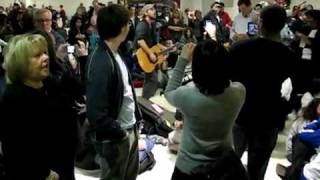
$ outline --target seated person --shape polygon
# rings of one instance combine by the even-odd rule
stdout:
[[[320,145],[320,121],[319,117],[320,113],[320,99],[314,98],[303,111],[304,120],[299,123],[296,123],[296,127],[292,127],[297,129],[298,133],[294,134],[290,134],[292,143],[292,147],[291,154],[289,154],[288,158],[292,163],[289,167],[285,167],[281,165],[277,164],[277,173],[280,177],[284,179],[289,180],[302,179],[300,180],[309,179],[320,179],[319,169],[316,164],[318,164],[319,160],[318,153]]]
[[[302,107],[302,117],[300,117],[293,123],[288,135],[286,150],[287,153],[287,157],[290,162],[292,162],[292,138],[296,135],[308,124],[318,117],[317,108],[320,104],[320,100],[319,98],[315,98],[304,107]]]

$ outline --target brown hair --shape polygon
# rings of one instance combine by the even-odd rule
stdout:
[[[312,121],[318,118],[319,114],[318,115],[317,109],[320,104],[320,98],[314,98],[303,110],[303,118],[307,120]]]
[[[243,4],[247,5],[245,6],[250,6],[251,4],[251,0],[239,0],[237,4],[239,6]]]

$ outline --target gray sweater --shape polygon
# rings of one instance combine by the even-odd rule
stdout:
[[[203,164],[211,162],[218,157],[212,153],[219,148],[224,147],[233,147],[232,132],[232,128],[236,118],[240,111],[245,99],[245,88],[241,83],[235,82],[231,82],[230,87],[227,88],[223,94],[217,95],[207,96],[199,92],[199,90],[195,87],[188,87],[184,86],[180,87],[184,73],[184,70],[187,64],[186,60],[180,57],[174,69],[172,77],[169,81],[165,91],[165,96],[169,103],[178,108],[182,111],[185,117],[183,137],[176,163],[176,167],[181,171],[188,174],[196,167]]]

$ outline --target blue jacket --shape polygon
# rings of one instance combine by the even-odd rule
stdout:
[[[320,119],[318,118],[317,120],[310,124],[306,126],[302,132],[300,133],[299,134],[299,139],[308,145],[310,148],[315,149],[320,147]]]

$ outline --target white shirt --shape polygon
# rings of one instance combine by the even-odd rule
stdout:
[[[245,17],[241,14],[243,13],[239,13],[234,19],[230,33],[230,39],[232,39],[235,33],[246,34],[248,31],[248,24],[249,22],[253,22],[253,17],[257,15],[255,13],[253,10],[249,15],[248,17]]]
[[[136,123],[135,112],[135,106],[132,88],[130,84],[129,83],[129,77],[127,68],[121,57],[118,53],[114,53],[114,56],[120,68],[122,76],[124,87],[124,94],[123,101],[120,112],[117,119],[119,120],[121,128],[126,129],[130,128]]]
[[[130,19],[132,23],[132,26],[136,25],[135,24],[135,17],[131,17]]]
[[[319,180],[320,176],[320,156],[318,151],[312,158],[311,156],[310,162],[305,165],[303,169],[303,174],[307,180]]]

